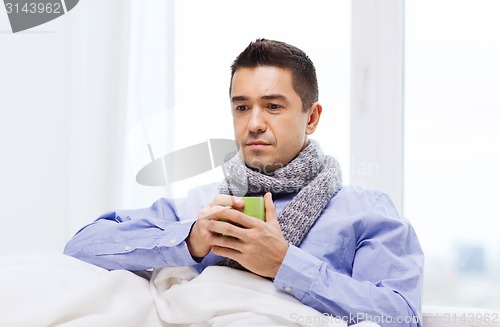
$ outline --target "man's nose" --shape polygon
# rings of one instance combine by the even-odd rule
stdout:
[[[260,133],[265,132],[267,127],[265,118],[265,114],[261,108],[256,107],[252,109],[250,117],[248,123],[248,128],[249,132],[256,133]]]

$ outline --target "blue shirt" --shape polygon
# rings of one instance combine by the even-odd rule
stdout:
[[[373,321],[383,326],[420,326],[423,259],[423,254],[414,230],[407,220],[399,216],[392,202],[386,194],[373,190],[366,190],[352,186],[342,188],[329,202],[298,248],[290,245],[283,262],[274,280],[275,287],[290,294],[303,303],[327,315],[340,317],[350,324],[363,320]],[[64,250],[66,254],[107,269],[142,270],[161,267],[191,265],[199,272],[222,259],[211,253],[199,263],[192,258],[185,242],[200,210],[218,193],[217,183],[191,190],[186,198],[178,200],[159,199],[150,208],[109,212],[83,228],[69,241]],[[278,214],[291,201],[293,194],[273,200]]]

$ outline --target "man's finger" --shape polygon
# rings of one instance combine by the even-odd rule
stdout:
[[[242,213],[241,211],[228,208],[224,208],[227,210],[223,210],[217,213],[218,219],[223,221],[228,222],[240,227],[247,228],[252,228],[263,222],[261,220],[250,217]]]
[[[276,208],[275,210],[274,204],[272,198],[272,194],[268,191],[264,196],[264,200],[266,215],[266,222],[271,224],[278,225],[279,227],[279,223],[277,219]]]
[[[229,195],[219,194],[214,197],[214,199],[207,205],[210,206],[230,206],[236,209],[240,209],[242,208],[244,204],[243,200],[239,197]]]
[[[215,206],[208,206],[199,211],[198,216],[198,218],[204,218],[212,216],[215,216],[215,214],[227,208],[224,206],[218,206],[213,205]]]

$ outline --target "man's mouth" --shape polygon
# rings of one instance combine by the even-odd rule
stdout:
[[[266,142],[262,141],[249,141],[251,142],[247,142],[246,145],[252,147],[260,147],[269,146],[270,144]]]

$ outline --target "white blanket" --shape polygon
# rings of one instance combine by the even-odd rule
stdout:
[[[304,305],[289,295],[276,290],[271,282],[252,274],[223,267],[208,267],[200,275],[190,267],[167,268],[156,270],[150,282],[132,273],[125,271],[108,271],[67,256],[55,254],[25,254],[0,257],[0,326],[21,327],[63,326],[67,327],[112,326],[128,327],[143,326],[149,327],[188,326],[194,327],[215,326],[227,327],[246,326],[328,326],[345,327],[345,323]],[[366,323],[362,326],[378,326]]]
[[[0,256],[0,327],[33,327],[56,326],[75,327],[104,326],[108,327],[131,326],[163,326],[156,312],[148,281],[124,270],[108,271],[67,256],[55,254],[25,254],[21,255]]]

